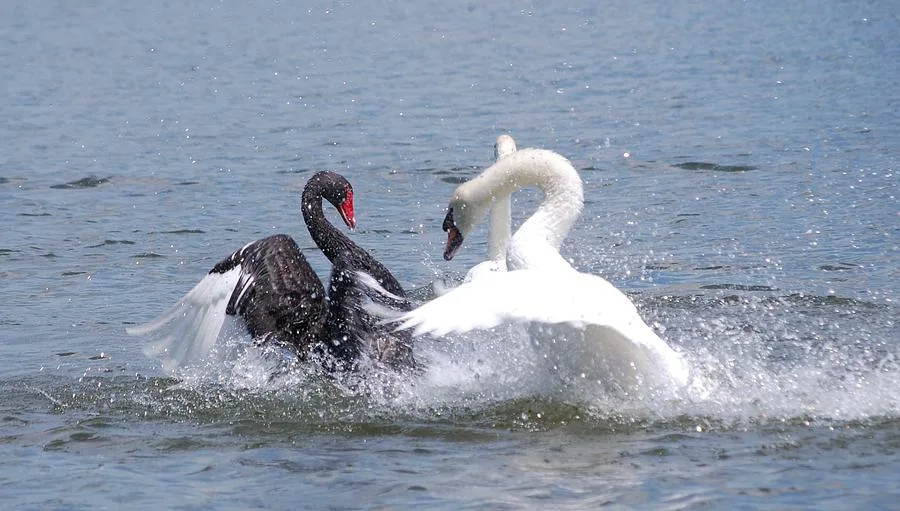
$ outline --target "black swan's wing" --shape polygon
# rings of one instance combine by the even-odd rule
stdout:
[[[320,337],[327,315],[325,293],[321,283],[293,239],[285,235],[276,235],[250,243],[215,265],[208,275],[167,312],[149,323],[127,329],[128,333],[135,335],[155,334],[158,338],[145,349],[147,354],[161,358],[166,370],[193,364],[206,358],[214,347],[227,316],[238,316],[243,319],[250,334],[256,339],[274,338],[281,342],[295,344],[303,354],[310,343]]]
[[[226,308],[226,314],[239,316],[244,320],[251,335],[256,339],[273,336],[280,342],[293,344],[303,353],[313,343],[319,340],[327,314],[324,288],[293,239],[285,235],[277,235],[256,242],[245,247],[217,265],[212,271],[228,271],[239,264],[242,272]]]

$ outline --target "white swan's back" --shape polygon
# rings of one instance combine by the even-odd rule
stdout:
[[[545,357],[562,363],[559,370],[622,387],[635,387],[644,383],[682,385],[688,382],[688,370],[681,357],[647,326],[630,300],[610,283],[600,277],[572,271],[559,273],[540,270],[518,270],[486,274],[398,318],[400,328],[411,328],[416,335],[443,336],[477,330],[489,330],[506,323],[524,323],[530,326],[532,342]]]

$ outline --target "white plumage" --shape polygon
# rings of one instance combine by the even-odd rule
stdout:
[[[526,325],[534,347],[558,370],[602,382],[608,386],[627,389],[644,384],[681,386],[688,384],[689,370],[682,358],[645,323],[628,297],[601,277],[576,271],[559,253],[559,247],[580,214],[583,203],[582,182],[573,166],[562,156],[549,150],[523,149],[507,152],[478,176],[458,187],[450,203],[443,228],[448,232],[448,246],[444,258],[451,258],[461,243],[494,204],[503,204],[515,190],[527,187],[539,187],[544,193],[544,201],[508,241],[504,264],[497,264],[496,252],[489,253],[489,260],[470,271],[463,284],[412,311],[392,319],[400,329],[412,329],[416,335],[444,336],[512,324]],[[501,218],[492,211],[491,236],[503,236],[504,228]],[[492,240],[491,247],[503,246],[502,240]],[[509,232],[508,216],[505,232]]]
[[[226,306],[242,276],[242,267],[238,266],[224,273],[210,273],[164,314],[150,322],[137,326],[126,328],[127,333],[134,335],[154,334],[154,341],[146,345],[144,351],[147,355],[161,360],[165,370],[171,372],[180,367],[195,365],[207,360],[213,350],[226,319]],[[253,277],[244,275],[246,281]]]

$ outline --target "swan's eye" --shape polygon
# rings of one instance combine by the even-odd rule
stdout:
[[[449,231],[452,228],[456,228],[453,215],[453,207],[449,208],[442,225],[442,230],[445,232]]]

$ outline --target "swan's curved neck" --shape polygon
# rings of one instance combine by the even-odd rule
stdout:
[[[491,208],[490,225],[488,243],[488,259],[498,261],[505,260],[511,236],[511,198],[508,196],[496,197]]]
[[[317,184],[311,184],[304,189],[301,202],[301,208],[303,217],[311,236],[316,244],[332,264],[339,254],[352,250],[356,247],[353,241],[327,220],[324,214],[322,206],[323,190],[322,186]]]
[[[521,149],[501,159],[483,171],[480,175],[459,187],[458,195],[464,200],[487,205],[492,200],[508,200],[510,195],[517,190],[528,187],[538,187],[544,194],[544,199],[533,215],[524,222],[515,234],[514,238],[544,241],[557,250],[583,209],[583,189],[581,180],[576,170],[567,159],[555,152],[539,149]],[[495,218],[492,214],[492,229]]]

